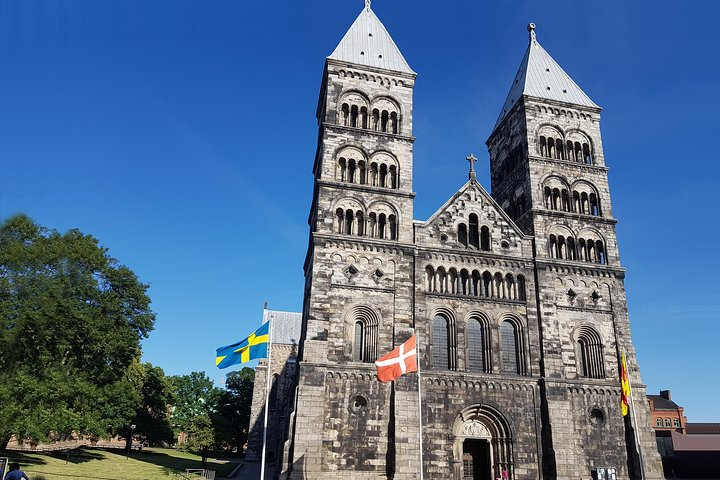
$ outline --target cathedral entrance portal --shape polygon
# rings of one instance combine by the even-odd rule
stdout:
[[[490,465],[490,446],[488,440],[472,439],[466,439],[463,443],[463,480],[492,480]]]
[[[487,405],[473,405],[462,410],[456,418],[453,427],[454,442],[453,447],[453,480],[493,480],[499,478],[510,480],[514,478],[513,466],[513,442],[510,427],[504,416],[494,407]]]

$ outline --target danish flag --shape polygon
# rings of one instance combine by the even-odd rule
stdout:
[[[405,373],[417,371],[417,359],[416,336],[414,333],[407,341],[387,354],[381,357],[375,362],[377,369],[377,375],[380,382],[389,382],[395,380]]]

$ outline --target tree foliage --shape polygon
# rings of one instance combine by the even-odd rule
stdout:
[[[195,423],[199,417],[207,417],[211,423],[208,428],[212,431],[213,441],[212,449],[216,451],[241,451],[248,435],[255,371],[246,367],[241,370],[229,373],[226,378],[225,389],[216,388],[204,372],[193,372],[188,375],[171,377],[175,390],[175,404],[172,417],[172,423],[177,433],[184,432],[188,433],[188,443],[191,440],[193,428],[198,427]]]
[[[135,413],[140,397],[129,376],[128,368],[140,352],[140,340],[148,335],[154,325],[155,315],[150,308],[147,288],[130,269],[120,264],[91,236],[73,229],[63,234],[40,226],[24,215],[16,215],[0,225],[0,364],[0,448],[13,434],[22,439],[45,440],[49,435],[62,436],[74,432],[86,435],[102,436],[107,434],[110,425],[128,424]]]
[[[218,397],[216,413],[213,418],[216,432],[216,443],[221,449],[241,451],[248,437],[255,371],[247,366],[238,371],[230,372],[226,377],[225,388]]]
[[[133,384],[141,398],[131,423],[135,425],[134,435],[139,438],[141,442],[154,446],[160,446],[174,443],[174,435],[170,423],[169,409],[174,401],[174,390],[169,378],[165,376],[164,370],[149,363],[142,364],[136,361],[131,366],[129,370],[133,379]]]
[[[194,419],[199,416],[204,415],[210,416],[215,410],[217,397],[220,391],[213,383],[211,379],[203,372],[191,372],[190,374],[170,377],[170,381],[173,386],[175,394],[175,402],[173,406],[172,419],[172,425],[178,435],[181,432],[188,432],[191,425]]]

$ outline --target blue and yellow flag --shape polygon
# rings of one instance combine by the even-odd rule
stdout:
[[[268,354],[268,344],[269,322],[266,322],[252,334],[241,341],[234,344],[218,348],[216,351],[216,364],[218,368],[222,369],[235,364],[245,363],[254,359],[267,358]]]

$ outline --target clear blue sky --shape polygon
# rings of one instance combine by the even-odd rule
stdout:
[[[144,358],[174,375],[204,369],[218,381],[223,375],[214,368],[214,348],[240,339],[259,324],[264,299],[275,309],[300,311],[302,304],[302,265],[306,251],[317,126],[314,116],[324,62],[363,6],[360,0],[277,1],[199,0],[52,1],[2,0],[0,8],[0,217],[23,211],[44,225],[62,230],[75,227],[95,236],[148,284],[158,318],[155,330],[144,344]],[[717,149],[719,100],[717,43],[720,2],[628,1],[591,2],[374,0],[373,7],[418,75],[414,107],[416,219],[426,219],[466,181],[468,152],[477,154],[480,181],[489,189],[488,155],[484,146],[527,45],[526,23],[535,21],[539,41],[595,102],[603,106],[602,129],[623,265],[628,268],[627,284],[633,335],[649,393],[668,387],[691,421],[720,421],[715,405],[720,389],[716,380],[720,357],[720,290],[717,285],[718,259],[717,184],[720,174]]]

